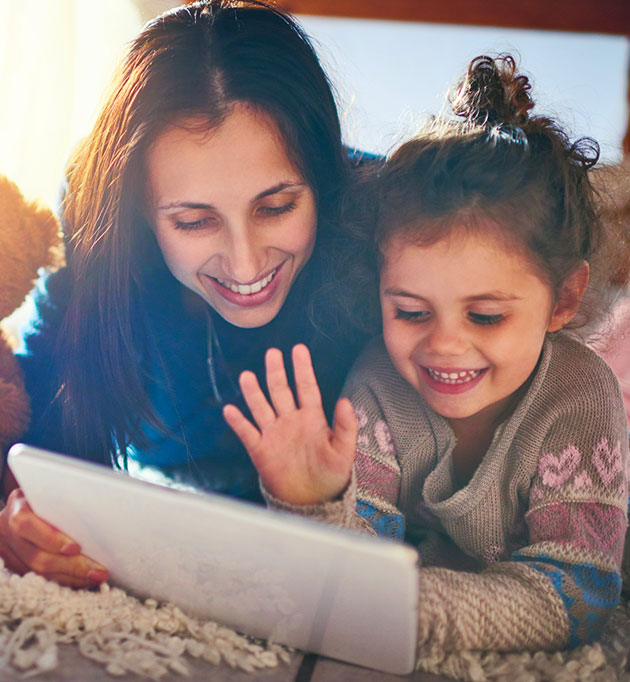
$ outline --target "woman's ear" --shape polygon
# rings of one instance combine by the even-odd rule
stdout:
[[[553,311],[547,331],[550,332],[556,331],[562,328],[571,321],[578,311],[581,302],[588,284],[590,271],[589,265],[586,261],[582,261],[565,279],[561,286],[556,304]]]

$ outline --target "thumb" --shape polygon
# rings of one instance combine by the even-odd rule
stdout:
[[[333,448],[343,455],[345,460],[352,462],[354,457],[358,432],[358,421],[355,414],[350,400],[346,398],[341,398],[336,405],[334,415],[332,444]]]

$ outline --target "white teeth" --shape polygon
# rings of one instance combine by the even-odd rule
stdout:
[[[267,286],[271,281],[276,273],[277,269],[275,269],[262,279],[251,284],[238,284],[227,282],[218,278],[213,278],[224,287],[229,289],[235,293],[238,293],[242,295],[249,295],[258,292]]]
[[[427,371],[431,378],[442,383],[451,384],[461,384],[469,382],[478,376],[483,370],[471,370],[447,373],[427,368]]]

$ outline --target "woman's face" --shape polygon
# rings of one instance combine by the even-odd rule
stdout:
[[[150,220],[166,263],[174,276],[184,285],[197,293],[227,321],[239,327],[259,327],[271,321],[280,310],[297,276],[312,254],[316,236],[317,214],[314,193],[288,158],[282,138],[271,119],[244,104],[237,104],[222,125],[209,132],[202,132],[198,120],[182,120],[165,130],[150,148],[147,159]]]

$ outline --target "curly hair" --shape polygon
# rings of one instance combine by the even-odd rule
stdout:
[[[463,78],[453,88],[449,98],[453,116],[432,118],[418,135],[404,143],[354,190],[353,199],[348,204],[353,217],[349,221],[352,237],[362,248],[356,249],[351,288],[370,292],[371,302],[366,301],[358,316],[374,325],[376,275],[389,239],[402,233],[414,243],[427,245],[445,237],[454,229],[479,230],[493,224],[496,235],[512,248],[522,250],[557,297],[565,278],[584,261],[589,262],[592,280],[578,315],[569,326],[575,330],[592,322],[607,309],[606,293],[611,249],[620,250],[619,233],[611,234],[598,214],[598,199],[588,173],[600,158],[597,142],[587,137],[572,142],[554,119],[530,113],[534,107],[529,78],[518,73],[515,60],[511,55],[484,56],[473,58]]]

